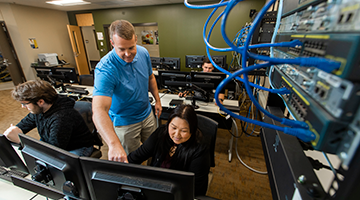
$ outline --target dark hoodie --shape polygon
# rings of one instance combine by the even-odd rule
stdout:
[[[93,145],[93,137],[81,115],[74,108],[75,101],[73,99],[66,97],[59,97],[49,110],[44,113],[40,114],[34,114],[30,113],[20,121],[17,125],[23,132],[25,134],[32,130],[33,128],[37,128],[40,136],[41,141],[48,143],[63,149],[69,151],[83,147],[88,147]]]

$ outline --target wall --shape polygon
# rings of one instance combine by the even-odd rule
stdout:
[[[135,27],[134,25],[135,31],[136,36],[137,34],[137,44],[142,46],[145,47],[148,51],[151,57],[160,57],[159,49],[159,45],[156,44],[156,40],[155,33],[158,29],[158,27],[156,26],[146,26],[136,25]],[[154,44],[143,44],[142,36],[143,32],[142,34],[143,31],[152,31],[153,41]]]
[[[13,4],[0,3],[0,20],[2,18],[8,28],[9,32],[20,62],[27,80],[32,80],[36,79],[36,72],[30,67],[31,63],[36,61],[39,53],[57,53],[60,59],[63,59],[70,63],[70,66],[74,67],[76,66],[66,26],[69,22],[66,12],[19,5]],[[29,42],[29,38],[35,38],[39,47],[38,49],[31,49]]]
[[[96,32],[100,31],[104,33],[103,24],[109,24],[116,19],[124,19],[134,23],[158,22],[159,37],[160,57],[181,57],[181,62],[182,70],[185,70],[185,55],[206,55],[205,45],[202,36],[203,26],[205,22],[212,10],[206,9],[192,9],[188,8],[183,4],[172,4],[170,5],[163,5],[142,7],[124,8],[100,10],[92,10],[94,21]],[[249,13],[250,9],[255,9],[258,11],[263,7],[265,0],[242,1],[233,9],[228,18],[228,22],[226,27],[226,31],[230,40],[232,40],[245,23],[250,21]],[[220,31],[220,25],[216,25],[209,42],[214,46],[219,47],[228,47],[223,40]],[[69,20],[70,24],[76,25],[75,14],[79,13],[90,12],[88,11],[80,12],[68,12]],[[226,54],[228,63],[232,60],[231,53],[222,53],[216,52],[211,55],[221,55]],[[210,22],[210,27],[222,9],[221,7],[215,14],[213,18]],[[102,57],[107,52],[100,52]]]

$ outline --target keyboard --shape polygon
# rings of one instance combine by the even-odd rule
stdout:
[[[85,89],[87,88],[72,86],[66,86],[66,91],[69,93],[83,94],[85,95],[89,94],[88,90]]]
[[[28,173],[20,171],[13,169],[14,170],[6,168],[2,166],[0,166],[0,179],[8,180],[6,181],[12,182],[11,177],[11,175],[16,175],[24,178],[25,177],[29,174]]]
[[[86,88],[82,87],[78,87],[70,85],[65,85],[66,89],[79,90],[86,90]]]
[[[231,111],[235,112],[239,112],[240,110],[239,106],[236,106],[224,105],[224,107]]]

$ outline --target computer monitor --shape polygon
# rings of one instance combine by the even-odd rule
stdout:
[[[211,56],[211,57],[216,64],[220,67],[224,69],[227,69],[227,62],[226,64],[227,56],[225,55],[213,55],[215,56]]]
[[[205,90],[214,90],[220,84],[222,80],[226,78],[226,74],[221,72],[204,72],[201,71],[197,72],[191,72],[191,82],[197,86]]]
[[[158,72],[161,85],[163,88],[172,89],[178,89],[182,88],[183,89],[189,86],[189,85],[191,78],[190,72],[174,71],[165,71],[159,70]]]
[[[41,66],[38,66],[34,67],[34,68],[37,74],[37,78],[38,77],[42,80],[44,80],[50,82],[51,82],[50,77],[50,75],[54,72],[52,72],[54,68],[52,67]]]
[[[187,55],[185,56],[186,62],[186,67],[189,68],[202,68],[203,61],[205,57],[204,55]]]
[[[79,83],[75,68],[69,67],[55,67],[52,72],[51,77],[55,79],[57,81],[63,83],[71,83],[71,84],[75,83]]]
[[[16,152],[11,143],[3,134],[0,134],[0,166],[3,166],[12,170],[14,170],[21,171],[25,173],[29,173],[28,169],[27,168],[19,156]]]
[[[165,66],[164,69],[167,68],[169,70],[180,70],[180,58],[166,57],[163,58],[162,66]]]
[[[194,173],[173,170],[155,167],[117,162],[86,157],[80,157],[81,164],[90,193],[91,199],[95,200],[110,199],[121,199],[120,197],[128,196],[128,197],[132,196],[136,199],[157,200],[161,199],[172,200],[194,200]]]
[[[162,62],[163,58],[159,57],[150,57],[152,66],[152,68],[161,69]]]
[[[90,199],[88,191],[80,163],[79,156],[44,142],[35,139],[29,136],[22,134],[19,135],[23,149],[21,151],[31,176],[32,180],[42,183],[59,191],[67,196],[85,199]]]
[[[41,183],[17,176],[11,176],[12,181],[14,185],[22,188],[36,193],[44,196],[51,199],[66,199],[64,198],[66,195],[62,193],[62,192],[47,186]],[[70,199],[76,199],[74,198],[67,198]]]
[[[194,92],[194,95],[191,97],[192,103],[195,109],[199,108],[196,104],[195,100],[198,100],[206,102],[211,102],[213,99],[213,90],[215,90],[222,80],[226,78],[226,74],[219,72],[204,72],[201,71],[197,72],[191,72],[191,88]]]

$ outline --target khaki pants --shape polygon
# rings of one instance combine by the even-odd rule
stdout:
[[[127,154],[127,155],[141,146],[141,145],[156,129],[156,120],[154,115],[152,111],[149,116],[144,120],[140,122],[134,124],[123,126],[115,126],[114,128],[117,135],[123,147]]]

